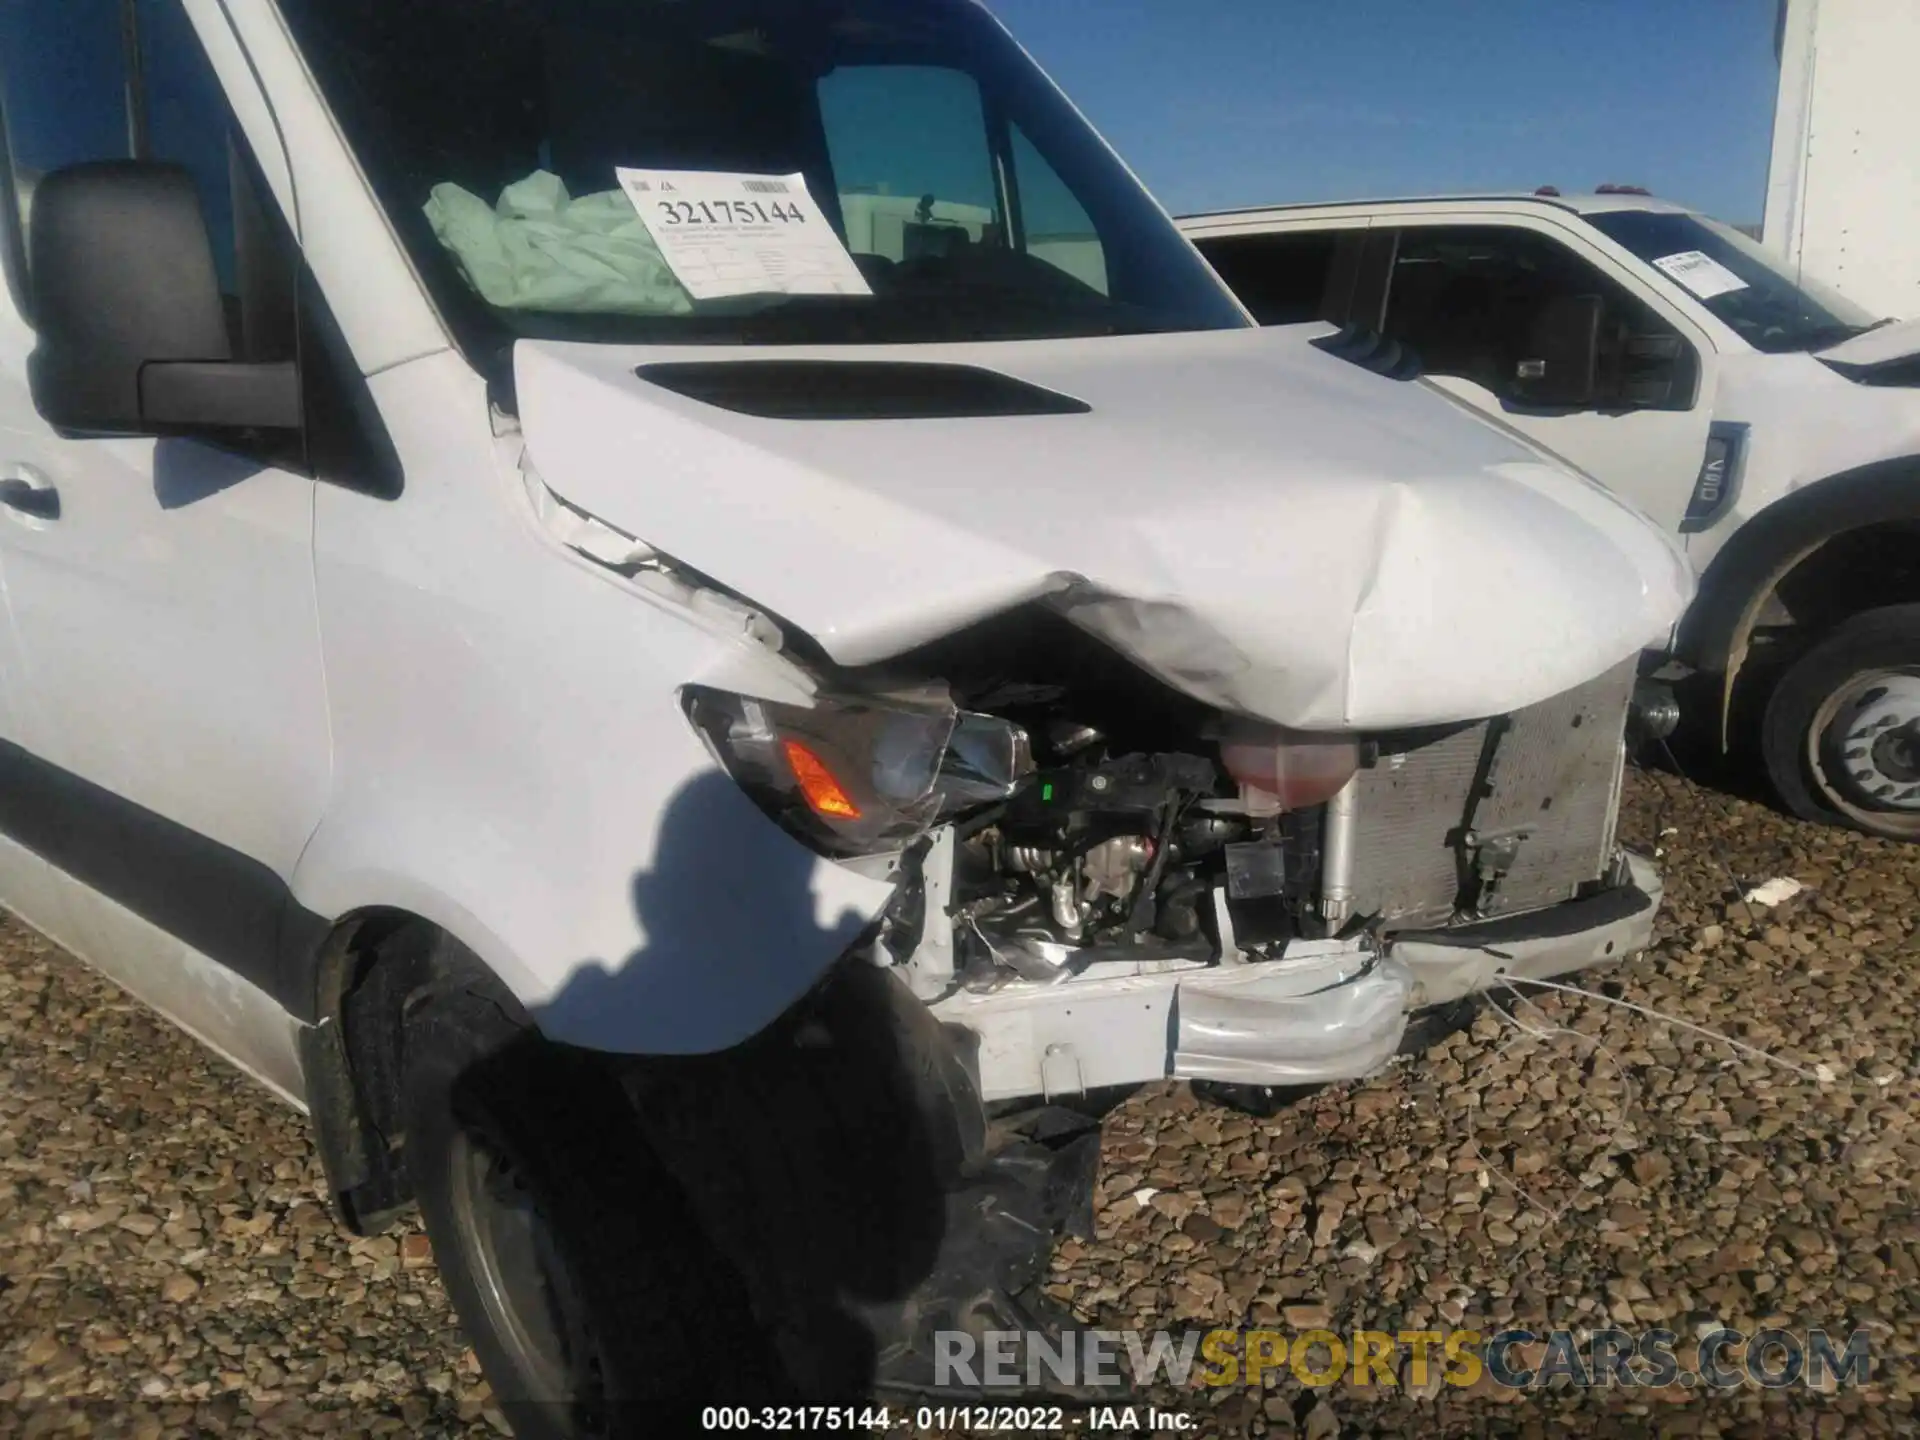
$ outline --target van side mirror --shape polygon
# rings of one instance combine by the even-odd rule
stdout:
[[[208,233],[190,172],[180,166],[149,162],[112,161],[82,164],[50,172],[36,186],[30,218],[28,260],[37,343],[27,367],[35,407],[56,430],[97,434],[168,435],[230,429],[299,429],[301,398],[296,365],[237,363]]]
[[[1563,296],[1549,298],[1534,315],[1513,380],[1513,394],[1520,402],[1541,407],[1581,407],[1593,404],[1598,394],[1599,340],[1604,301],[1597,295]]]

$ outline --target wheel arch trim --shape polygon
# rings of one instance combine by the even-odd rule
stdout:
[[[1814,481],[1777,500],[1736,530],[1701,576],[1698,600],[1681,624],[1676,652],[1678,657],[1704,673],[1721,677],[1718,724],[1721,747],[1728,746],[1733,697],[1761,615],[1787,578],[1839,537],[1883,524],[1906,521],[1920,524],[1920,456],[1904,456],[1876,462]]]

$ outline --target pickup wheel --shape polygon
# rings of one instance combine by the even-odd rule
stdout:
[[[743,1385],[738,1365],[759,1349],[742,1287],[700,1231],[679,1191],[644,1143],[625,1094],[593,1056],[556,1047],[514,1021],[489,997],[466,988],[428,988],[410,1001],[405,1030],[404,1154],[443,1280],[499,1403],[521,1440],[694,1433],[715,1388],[737,1401]],[[739,1357],[730,1375],[724,1357]]]
[[[1772,784],[1787,807],[1803,818],[1846,825],[1894,840],[1920,841],[1920,604],[1871,610],[1843,622],[1806,652],[1779,677],[1768,700],[1761,728],[1762,755]]]

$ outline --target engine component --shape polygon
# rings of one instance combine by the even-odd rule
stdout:
[[[1156,941],[1189,944],[1202,935],[1202,903],[1221,873],[1220,851],[1250,833],[1245,818],[1201,813],[1195,803],[1223,786],[1219,767],[1203,756],[1174,753],[1103,755],[1096,744],[1069,763],[1040,770],[995,813],[992,826],[967,840],[975,880],[960,901],[967,921],[994,965],[1034,979],[1052,973],[1076,951],[1107,938],[1150,947]],[[1089,729],[1068,724],[1047,727],[1048,738]]]
[[[1228,896],[1233,899],[1259,899],[1279,896],[1285,893],[1285,857],[1283,849],[1277,844],[1269,842],[1251,842],[1228,845],[1225,851]]]
[[[1304,734],[1270,726],[1239,726],[1224,737],[1220,745],[1223,766],[1239,785],[1249,814],[1271,814],[1326,802],[1350,780],[1360,763],[1359,745],[1352,737]]]
[[[1080,901],[1074,877],[1071,873],[1062,873],[1055,876],[1051,884],[1052,912],[1055,924],[1071,939],[1079,940],[1083,927],[1093,915],[1093,907]]]
[[[1105,738],[1102,732],[1090,726],[1069,720],[1058,720],[1048,727],[1047,738],[1054,753],[1063,758],[1070,758],[1085,751]]]
[[[1669,739],[1679,728],[1682,717],[1680,704],[1672,686],[1660,680],[1642,679],[1635,684],[1632,697],[1631,718],[1635,734],[1647,740],[1654,741]]]
[[[1326,804],[1322,860],[1321,914],[1329,926],[1337,929],[1353,914],[1356,832],[1358,813],[1357,781],[1350,780]]]
[[[1042,770],[1009,801],[1000,825],[1011,836],[1077,834],[1116,817],[1156,816],[1176,797],[1211,793],[1219,774],[1210,760],[1189,754],[1126,755],[1100,764]]]
[[[1083,858],[1082,869],[1093,895],[1125,899],[1132,894],[1140,876],[1148,870],[1154,851],[1154,844],[1148,837],[1137,835],[1115,838],[1092,847]]]

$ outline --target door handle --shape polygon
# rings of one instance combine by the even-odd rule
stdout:
[[[43,520],[58,520],[61,513],[59,491],[46,476],[30,466],[15,463],[0,466],[0,504],[20,514]]]

